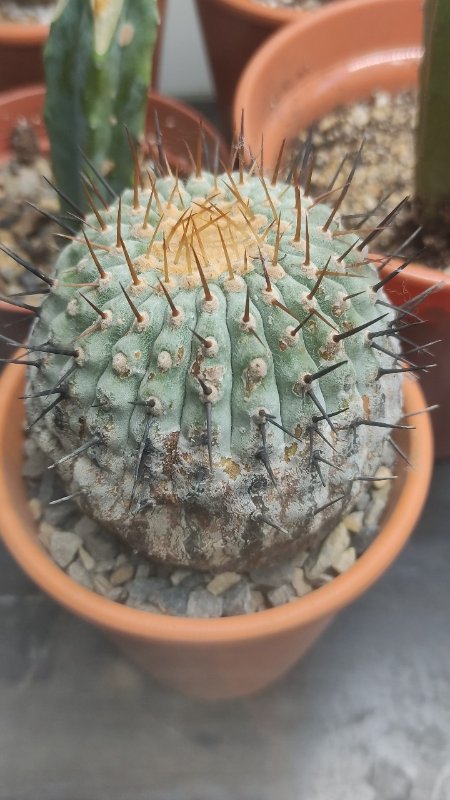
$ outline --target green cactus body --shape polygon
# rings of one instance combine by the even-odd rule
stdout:
[[[133,161],[129,150],[125,128],[125,124],[134,140],[139,141],[144,133],[148,86],[150,82],[151,60],[159,20],[156,0],[63,0],[54,19],[45,51],[46,84],[47,88],[45,118],[51,144],[53,170],[58,186],[82,209],[86,204],[79,173],[84,167],[80,148],[118,192],[133,181]]]
[[[75,493],[85,511],[140,551],[160,561],[206,569],[244,568],[317,544],[344,513],[354,507],[364,481],[395,454],[386,443],[390,429],[362,423],[373,421],[395,424],[401,415],[401,375],[382,372],[398,366],[395,338],[382,335],[371,340],[369,333],[386,329],[395,317],[377,290],[378,272],[356,245],[345,258],[339,258],[357,239],[341,230],[336,219],[324,230],[331,209],[302,196],[300,208],[293,188],[281,182],[266,186],[257,176],[203,174],[182,184],[172,177],[159,178],[134,201],[130,190],[122,194],[120,236],[117,230],[118,204],[105,211],[106,229],[94,233],[87,227],[97,265],[84,242],[72,242],[59,258],[54,283],[31,335],[30,346],[72,350],[75,356],[41,352],[39,370],[29,370],[27,411],[32,435],[57,464],[68,493]],[[375,342],[393,355],[372,347]]]

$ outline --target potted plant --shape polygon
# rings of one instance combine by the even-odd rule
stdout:
[[[262,48],[249,65],[242,78],[236,97],[234,114],[236,126],[245,107],[246,134],[251,148],[258,148],[262,129],[264,133],[264,155],[268,164],[275,163],[283,138],[294,139],[303,130],[332,110],[369,96],[379,89],[394,93],[416,85],[422,53],[422,24],[421,3],[414,0],[359,0],[354,2],[338,3],[318,12],[303,22],[281,32]],[[423,384],[429,400],[440,405],[433,418],[437,456],[450,454],[450,433],[446,410],[450,394],[449,376],[445,366],[448,351],[450,279],[447,273],[427,267],[424,263],[413,263],[386,287],[392,298],[399,304],[439,285],[441,290],[427,296],[419,311],[429,323],[427,331],[428,340],[443,340],[435,345],[436,359],[441,366],[434,372],[423,376]],[[421,129],[431,130],[425,119],[432,121],[433,108],[426,99],[431,94],[427,80],[423,80],[420,104],[422,116]],[[428,136],[428,151],[425,155],[425,137],[420,138],[417,163],[430,172],[430,163],[437,152]],[[439,68],[434,48],[427,39],[423,75],[427,76]],[[418,327],[410,334],[417,347],[425,344],[424,333]],[[431,2],[427,6],[429,15],[437,4]],[[449,130],[444,126],[440,131],[444,140]],[[385,269],[398,266],[393,260]],[[419,185],[423,171],[419,170],[417,175]],[[405,194],[411,193],[413,186],[405,188]],[[442,28],[441,20],[438,35]]]
[[[56,0],[44,0],[44,2],[24,2],[19,0],[13,14],[9,12],[5,17],[5,12],[0,13],[0,91],[5,91],[16,87],[43,82],[44,76],[42,53],[48,34],[49,26],[56,4]],[[158,72],[162,28],[161,24],[160,33],[154,56],[152,79],[152,86],[156,88]],[[161,22],[164,23],[166,0],[158,0],[158,5]]]
[[[255,161],[251,172],[244,171],[243,142],[238,147],[236,172],[207,170],[200,137],[193,175],[183,182],[167,168],[162,142],[147,185],[141,186],[134,142],[130,142],[131,187],[116,197],[98,166],[86,194],[91,210],[81,232],[60,255],[53,276],[41,278],[48,288],[25,349],[16,353],[1,379],[0,436],[4,442],[0,471],[0,528],[7,546],[34,580],[63,604],[119,640],[129,654],[171,685],[202,697],[238,696],[256,691],[284,673],[312,643],[337,611],[365,590],[386,569],[409,536],[424,502],[433,465],[430,425],[419,386],[409,378],[422,370],[402,361],[396,340],[413,314],[413,304],[400,315],[387,303],[378,274],[366,253],[345,254],[355,236],[340,229],[332,208],[305,195],[295,179],[283,181],[277,168],[266,178]],[[44,455],[60,478],[52,504],[73,503],[76,531],[35,525],[42,512],[35,501],[29,504],[22,472],[25,413],[27,454]],[[349,528],[370,513],[367,535],[383,507],[382,530],[357,560]],[[108,562],[103,545],[114,540],[128,549]],[[392,484],[394,488],[375,501],[369,489]],[[99,583],[93,538],[107,579]],[[50,81],[49,113],[60,84]],[[275,571],[282,580],[272,592]]]

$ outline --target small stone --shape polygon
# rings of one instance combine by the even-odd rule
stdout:
[[[48,465],[48,458],[41,452],[32,439],[26,439],[25,448],[26,456],[22,474],[27,478],[40,478],[47,469]]]
[[[215,618],[222,616],[223,606],[223,599],[212,594],[204,588],[198,588],[191,591],[189,596],[186,613],[189,617],[200,618]]]
[[[42,516],[42,504],[39,499],[35,497],[30,499],[28,504],[30,509],[31,514],[34,520],[38,522]]]
[[[104,560],[95,561],[95,565],[94,570],[97,573],[109,573],[113,571],[115,567],[115,559],[108,559]]]
[[[348,547],[344,552],[340,554],[338,558],[333,562],[332,567],[340,574],[345,572],[355,563],[356,559],[356,552],[354,547]]]
[[[127,562],[118,566],[111,574],[109,578],[110,582],[113,586],[120,586],[132,579],[134,573],[134,569],[133,565]]]
[[[80,560],[77,559],[76,561],[72,562],[69,566],[67,570],[67,574],[75,581],[79,584],[87,588],[92,589],[93,587],[93,581],[91,576],[88,572],[83,565]]]
[[[363,521],[363,511],[354,511],[349,514],[345,517],[343,521],[348,531],[352,534],[356,534],[360,532],[362,527]]]
[[[301,567],[295,569],[292,580],[292,584],[297,595],[297,596],[301,597],[307,594],[312,590],[311,586],[305,578],[304,571]]]
[[[276,588],[291,581],[294,569],[293,564],[291,562],[280,564],[261,567],[251,571],[250,575],[255,584],[264,588]]]
[[[345,525],[341,522],[326,538],[321,547],[317,558],[313,557],[305,563],[305,572],[306,578],[310,581],[314,581],[327,571],[338,558],[341,553],[349,547],[350,543],[350,535]]]
[[[249,585],[247,581],[242,580],[238,583],[230,587],[223,596],[223,601],[224,605],[223,612],[223,616],[232,616],[246,614],[253,612],[255,609],[255,601],[252,595]]]
[[[62,503],[46,507],[44,512],[45,520],[57,527],[67,527],[67,521],[79,512],[78,506],[76,505],[74,501],[67,501]],[[62,493],[57,496],[63,496],[63,491]]]
[[[375,474],[375,478],[381,479],[373,482],[373,487],[376,489],[388,489],[390,481],[388,480],[381,480],[383,479],[392,477],[392,472],[387,466],[381,465],[377,470]]]
[[[251,590],[253,609],[254,612],[258,612],[266,609],[266,604],[263,593],[257,590]]]
[[[56,530],[54,526],[45,521],[42,521],[39,527],[39,539],[44,546],[49,550],[50,546],[51,539]]]
[[[80,560],[84,567],[88,572],[93,571],[95,566],[95,562],[91,555],[87,552],[83,546],[79,549],[79,556]]]
[[[73,561],[82,544],[81,538],[74,533],[60,531],[56,531],[51,538],[50,543],[50,552],[55,562],[64,569]]]
[[[83,515],[74,527],[74,532],[80,536],[83,540],[85,548],[96,561],[113,559],[117,556],[118,550],[118,544],[114,537],[110,534],[103,532],[95,522],[87,517]]]
[[[105,595],[107,598],[116,602],[124,602],[128,596],[128,592],[126,590],[123,586],[114,587]]]
[[[159,594],[161,590],[167,587],[167,581],[163,578],[154,577],[144,578],[137,578],[135,577],[129,584],[127,588],[131,599],[140,602],[150,602],[156,605],[158,604]]]
[[[148,564],[144,563],[141,563],[143,564],[139,564],[136,568],[135,575],[136,578],[145,578],[149,576],[150,572],[150,568]]]
[[[181,583],[191,574],[191,570],[187,569],[179,568],[173,571],[170,576],[170,580],[173,585],[177,586]]]
[[[116,567],[118,567],[124,564],[129,562],[129,556],[125,553],[121,553],[116,557],[115,562]]]
[[[159,594],[159,600],[158,605],[162,612],[177,616],[182,616],[186,614],[189,592],[181,586],[171,586],[161,590]]]
[[[241,580],[241,576],[234,572],[226,572],[216,575],[207,585],[207,590],[217,596],[222,594]]]
[[[272,590],[267,593],[267,597],[270,605],[274,607],[282,605],[291,601],[296,597],[294,590],[290,585],[285,584]]]
[[[93,585],[95,590],[99,593],[104,596],[108,596],[110,592],[111,592],[113,588],[111,584],[107,578],[103,575],[96,575],[93,580]]]

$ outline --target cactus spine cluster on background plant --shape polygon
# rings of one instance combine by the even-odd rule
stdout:
[[[140,551],[164,562],[208,569],[244,568],[317,544],[355,502],[365,481],[396,454],[390,434],[401,418],[403,370],[396,338],[396,313],[383,295],[383,283],[366,253],[375,232],[363,239],[339,228],[339,199],[332,208],[305,195],[294,178],[284,183],[276,174],[265,178],[255,163],[248,174],[241,168],[218,176],[200,169],[184,184],[171,174],[151,177],[147,187],[136,185],[89,219],[83,233],[60,254],[49,295],[45,298],[27,348],[36,357],[36,367],[29,367],[27,410],[30,432],[56,464],[69,494],[75,496],[88,513]]]
[[[81,150],[107,178],[117,192],[132,184],[133,162],[128,146],[125,125],[135,141],[139,141],[144,132],[148,88],[150,83],[153,50],[157,33],[159,18],[156,0],[62,0],[58,7],[45,50],[45,61],[47,94],[45,116],[47,130],[50,138],[53,172],[58,186],[77,206],[86,207],[86,199],[80,175],[84,166]]]
[[[420,74],[419,116],[417,140],[416,195],[419,205],[419,212],[428,225],[435,223],[448,225],[450,202],[450,136],[449,132],[450,90],[449,78],[450,58],[449,42],[450,30],[450,5],[447,0],[427,0],[424,4],[424,54]]]

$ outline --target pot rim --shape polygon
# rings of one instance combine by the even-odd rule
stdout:
[[[207,0],[211,6],[218,5],[227,8],[231,8],[237,13],[244,17],[249,18],[255,21],[263,21],[279,23],[292,23],[292,21],[306,14],[312,13],[302,9],[294,10],[286,8],[272,8],[250,0]]]
[[[188,119],[192,121],[201,120],[205,133],[213,138],[218,138],[219,142],[223,142],[221,135],[212,124],[199,112],[194,109],[186,103],[163,94],[155,90],[151,90],[149,97],[150,100],[158,103],[165,107],[168,111],[172,110],[177,113],[182,114]],[[45,88],[43,84],[31,84],[24,87],[14,88],[4,92],[0,92],[0,112],[11,103],[20,102],[45,96]],[[0,300],[0,314],[12,316],[20,314],[21,318],[31,316],[33,313],[25,309],[16,308]],[[0,27],[0,47],[1,45],[1,25]]]
[[[56,601],[82,618],[112,633],[154,642],[178,643],[218,644],[261,639],[308,625],[335,613],[360,595],[386,570],[405,544],[421,513],[431,479],[433,463],[433,443],[430,418],[428,411],[415,417],[416,431],[408,432],[411,462],[417,465],[415,469],[405,468],[401,492],[376,538],[366,551],[347,572],[335,578],[328,584],[288,604],[253,614],[217,619],[198,619],[171,617],[126,607],[109,600],[74,582],[53,562],[37,539],[30,536],[31,516],[28,508],[18,510],[11,501],[5,478],[8,456],[4,449],[0,453],[0,529],[5,545],[29,577]],[[26,369],[10,365],[4,371],[0,379],[0,441],[4,441],[5,428],[11,424],[10,410],[21,390]],[[426,402],[418,383],[406,378],[404,384],[405,413],[425,409]]]
[[[10,21],[12,22],[5,22],[0,24],[0,46],[16,46],[39,45],[43,45],[48,35],[49,25],[40,23],[31,23]]]

